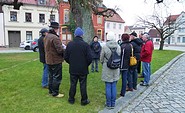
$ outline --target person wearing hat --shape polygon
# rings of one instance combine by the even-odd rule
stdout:
[[[84,105],[82,106],[89,104],[90,102],[88,98],[87,91],[87,75],[89,74],[88,67],[91,63],[92,61],[92,57],[90,47],[83,39],[82,36],[84,35],[84,31],[79,27],[78,26],[75,30],[74,34],[75,36],[74,40],[68,43],[68,44],[65,51],[65,61],[69,64],[70,82],[70,86],[68,102],[71,104],[74,104],[75,100],[76,88],[78,80],[79,80],[80,85],[81,99],[81,105]]]
[[[121,49],[119,45],[118,44],[115,39],[116,39],[115,34],[112,32],[108,32],[107,35],[107,41],[106,43],[102,48],[100,56],[100,62],[101,62],[103,66],[102,67],[102,81],[105,82],[105,86],[106,100],[106,108],[109,109],[113,109],[115,107],[116,97],[117,90],[116,87],[117,81],[119,80],[120,76],[120,71],[119,67],[118,69],[111,69],[108,67],[107,66],[108,59],[110,58],[113,50],[117,52],[118,55],[122,54],[121,53]]]
[[[49,94],[50,94],[54,97],[59,97],[59,98],[64,96],[64,94],[60,94],[59,92],[59,88],[62,78],[62,65],[64,54],[64,49],[62,45],[61,41],[58,35],[57,34],[59,30],[59,24],[56,22],[51,22],[50,29],[48,34],[45,38],[44,40],[45,52],[46,64],[48,64],[49,76]]]
[[[42,84],[41,84],[43,88],[48,88],[48,65],[46,64],[45,57],[44,42],[43,41],[45,37],[48,33],[48,30],[46,28],[42,28],[40,31],[41,36],[40,37],[38,40],[39,55],[40,61],[42,64],[43,62],[43,71],[42,80]]]
[[[137,81],[138,75],[137,68],[139,63],[140,57],[141,47],[143,43],[143,41],[141,39],[137,37],[137,33],[133,32],[130,34],[130,44],[132,45],[133,49],[133,56],[135,56],[137,61],[137,64],[133,66],[130,66],[129,69],[129,77],[131,77],[132,87],[132,89],[127,89],[129,90],[133,90],[133,89],[137,90]]]

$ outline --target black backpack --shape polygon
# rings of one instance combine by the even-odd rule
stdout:
[[[121,60],[120,54],[119,56],[116,50],[118,49],[116,48],[112,48],[114,49],[110,49],[112,53],[111,54],[110,58],[109,58],[107,63],[107,67],[111,69],[116,69],[120,68],[120,64]]]

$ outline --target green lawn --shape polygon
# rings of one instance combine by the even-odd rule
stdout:
[[[75,105],[70,105],[67,100],[68,98],[69,85],[69,81],[68,64],[63,63],[63,76],[62,83],[60,88],[60,92],[65,94],[65,98],[54,98],[48,95],[48,89],[41,89],[41,83],[42,65],[38,60],[34,60],[38,58],[38,53],[16,53],[12,54],[0,54],[0,112],[3,113],[61,113],[92,113],[97,112],[102,109],[103,109],[105,101],[104,84],[101,80],[101,69],[99,73],[90,73],[88,77],[88,95],[91,102],[88,106],[80,106],[80,96],[79,85],[77,89],[76,100]],[[154,72],[162,66],[181,53],[177,51],[161,51],[155,50],[153,55],[152,68],[152,72]],[[118,98],[121,85],[121,80],[119,80],[117,88],[118,90]],[[101,68],[101,64],[100,67]]]

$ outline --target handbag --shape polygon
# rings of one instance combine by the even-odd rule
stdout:
[[[130,44],[131,46],[131,53],[130,62],[130,66],[133,66],[137,64],[137,62],[136,58],[133,54],[133,48],[132,44]]]

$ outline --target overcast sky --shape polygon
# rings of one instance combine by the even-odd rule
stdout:
[[[103,3],[109,8],[114,8],[116,6],[120,8],[120,12],[119,10],[118,12],[122,18],[127,23],[124,25],[132,25],[137,21],[137,17],[139,16],[150,15],[154,14],[154,9],[160,11],[160,13],[163,13],[163,16],[166,16],[170,14],[174,15],[179,14],[183,11],[185,11],[185,0],[179,0],[180,2],[180,3],[175,0],[164,0],[165,3],[163,4],[155,4],[156,0],[103,0]],[[165,13],[166,12],[168,13]]]

